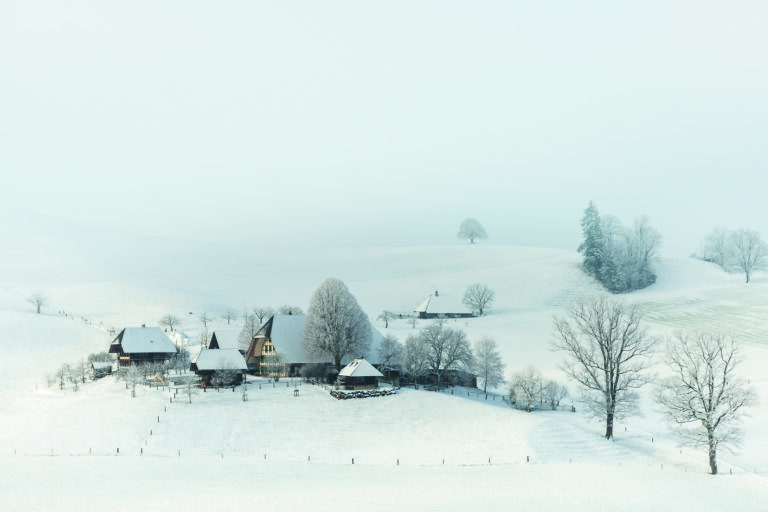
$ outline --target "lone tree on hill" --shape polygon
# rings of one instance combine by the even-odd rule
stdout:
[[[477,239],[486,239],[488,236],[484,229],[476,219],[472,218],[466,218],[460,225],[457,235],[457,238],[469,240],[469,244],[474,244]]]
[[[483,338],[476,344],[475,351],[475,372],[483,382],[483,393],[487,392],[488,386],[494,387],[504,382],[503,372],[505,366],[498,351],[498,346],[494,340],[490,338]]]
[[[222,319],[226,320],[227,321],[227,325],[230,325],[232,321],[236,321],[238,317],[236,312],[234,310],[228,309],[222,315]]]
[[[495,299],[495,292],[488,287],[486,284],[475,283],[468,286],[464,294],[462,302],[473,311],[477,311],[479,316],[483,316],[484,310],[490,307],[493,303]]]
[[[46,306],[48,303],[47,297],[41,292],[37,292],[28,298],[28,302],[29,302],[35,306],[36,313],[40,315],[42,307]]]
[[[738,446],[741,440],[741,433],[737,427],[741,408],[756,403],[756,396],[753,388],[733,373],[737,363],[735,342],[730,338],[719,334],[699,334],[691,336],[680,333],[677,340],[669,342],[667,363],[675,375],[659,383],[656,394],[657,399],[664,409],[668,420],[677,426],[681,435],[693,446],[707,446],[711,474],[717,474],[717,448],[722,445]]]
[[[341,280],[328,277],[312,295],[303,332],[303,344],[308,353],[315,356],[330,355],[338,372],[341,368],[341,360],[348,355],[360,355],[368,349],[371,339],[371,327],[368,319],[355,298]]]
[[[768,267],[768,247],[762,240],[758,232],[750,230],[743,229],[735,231],[731,235],[732,245],[734,250],[735,264],[737,268],[745,273],[746,283],[750,283],[752,271],[761,270]]]
[[[264,321],[274,315],[274,312],[273,308],[266,306],[260,306],[252,308],[253,313],[258,320],[259,325],[263,325]]]
[[[652,352],[654,341],[641,326],[641,316],[636,306],[628,306],[620,302],[603,298],[597,298],[579,303],[569,309],[569,318],[556,317],[554,322],[556,333],[554,348],[565,352],[568,358],[562,367],[566,374],[584,387],[590,400],[589,405],[595,415],[604,417],[606,422],[605,439],[613,439],[614,418],[635,410],[637,399],[636,390],[648,381],[643,372],[649,364],[647,357]]]

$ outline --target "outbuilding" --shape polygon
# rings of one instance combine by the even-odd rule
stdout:
[[[340,371],[338,378],[340,386],[347,390],[365,390],[378,388],[379,379],[384,375],[377,370],[364,358],[357,358],[352,361]]]
[[[199,376],[206,385],[215,385],[224,386],[242,383],[242,377],[247,368],[244,358],[238,349],[207,349],[201,351],[197,358],[190,364],[190,370]]]
[[[162,363],[170,360],[178,351],[176,346],[159,327],[125,327],[110,344],[109,353],[118,354],[118,367],[121,368],[133,365],[152,363]]]

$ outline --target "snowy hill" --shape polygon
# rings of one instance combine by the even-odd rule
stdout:
[[[225,309],[289,303],[305,308],[312,291],[329,275],[344,280],[372,320],[383,310],[410,311],[435,290],[459,296],[470,283],[483,282],[496,291],[496,304],[483,318],[450,320],[451,325],[465,329],[471,342],[487,335],[497,339],[509,373],[533,364],[547,376],[565,381],[557,366],[562,356],[549,350],[553,318],[573,301],[602,292],[579,269],[579,256],[573,252],[538,248],[465,245],[383,249],[266,250],[242,260],[234,256],[200,274],[193,260],[179,266],[176,273],[147,274],[139,281],[118,271],[106,281],[57,280],[44,289],[52,304],[39,316],[24,299],[35,290],[16,282],[0,286],[0,358],[9,363],[0,378],[4,391],[0,398],[1,491],[11,510],[42,509],[51,497],[34,491],[45,480],[70,490],[58,508],[77,511],[90,502],[124,510],[147,504],[171,503],[180,510],[206,510],[225,492],[228,506],[247,503],[258,495],[277,509],[337,509],[351,482],[365,495],[380,496],[399,486],[401,509],[463,510],[512,504],[524,510],[594,510],[598,505],[618,510],[667,510],[700,509],[766,510],[768,501],[768,374],[768,280],[761,274],[748,286],[708,264],[692,260],[664,260],[659,264],[657,284],[623,298],[641,305],[652,333],[661,336],[679,329],[716,329],[734,333],[744,350],[742,372],[757,387],[762,399],[745,423],[746,443],[741,455],[722,454],[721,471],[733,470],[733,476],[708,477],[704,452],[679,448],[647,398],[643,417],[632,417],[617,425],[617,440],[604,442],[600,425],[581,413],[539,411],[531,415],[459,390],[455,394],[405,390],[395,396],[363,400],[336,401],[319,387],[302,385],[298,398],[291,393],[297,382],[252,382],[247,403],[231,391],[197,393],[189,404],[165,390],[141,389],[133,400],[122,383],[110,378],[83,385],[77,393],[47,386],[44,378],[64,362],[70,363],[109,346],[108,329],[155,322],[168,311],[185,317],[181,329],[194,339],[198,330],[197,314],[204,310],[216,317]],[[375,323],[380,332],[404,338],[429,322],[394,320],[386,331],[382,322]],[[112,497],[126,484],[144,489],[147,495],[132,495],[115,504]],[[76,475],[129,474],[119,482],[90,479],[76,482]],[[261,486],[281,492],[267,496],[250,486],[256,473]],[[368,506],[372,510],[389,509],[394,501],[378,498]],[[614,486],[596,486],[609,471]],[[212,328],[227,326],[218,317]]]

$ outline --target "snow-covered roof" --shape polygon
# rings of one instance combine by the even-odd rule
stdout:
[[[239,345],[239,338],[241,330],[239,329],[217,329],[212,333],[208,348],[217,348],[212,346],[215,337],[219,349],[242,349]],[[243,350],[247,349],[247,346],[243,348]]]
[[[198,370],[206,371],[209,370],[221,370],[225,369],[238,370],[247,370],[247,365],[242,355],[239,350],[235,348],[229,349],[210,349],[202,350],[196,359],[193,363]]]
[[[112,365],[113,366],[111,362],[93,362],[91,366],[92,366],[92,369],[97,370],[107,370],[112,369]]]
[[[302,314],[291,315],[281,314],[276,314],[271,317],[257,333],[256,337],[263,336],[271,340],[277,353],[281,355],[286,363],[303,363],[309,361],[303,343],[303,330],[306,319],[306,315]]]
[[[456,313],[468,313],[470,312],[462,302],[462,298],[456,295],[440,293],[437,296],[433,293],[424,298],[426,299],[413,310],[418,313],[432,313],[439,314],[443,313],[447,314]]]
[[[352,361],[340,371],[339,375],[349,377],[383,377],[383,375],[377,370],[364,358],[357,358]]]
[[[174,344],[159,327],[126,327],[120,332],[112,343],[112,345],[121,345],[123,353],[176,353],[177,349]]]

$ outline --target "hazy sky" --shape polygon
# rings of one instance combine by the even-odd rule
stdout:
[[[220,240],[264,241],[274,244],[322,243],[328,245],[452,243],[462,218],[476,216],[491,235],[488,242],[575,248],[580,238],[579,218],[589,200],[626,223],[645,213],[664,238],[663,254],[684,256],[695,250],[701,237],[715,225],[758,229],[768,238],[768,143],[768,2],[629,2],[275,1],[0,1],[0,211],[6,231],[32,223],[69,223],[73,229],[99,227],[213,243]]]

